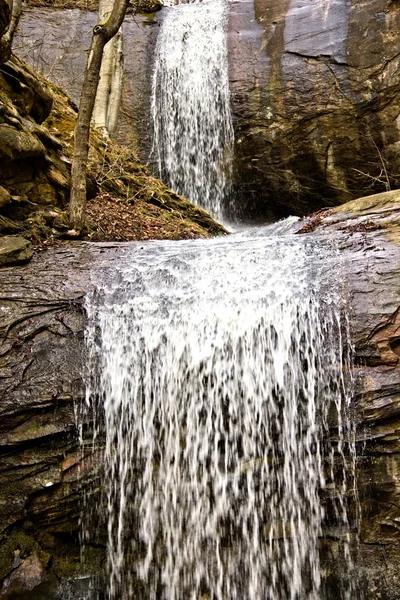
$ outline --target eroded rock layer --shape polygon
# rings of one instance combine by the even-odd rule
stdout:
[[[102,439],[94,450],[89,443],[86,452],[79,449],[75,425],[75,411],[84,398],[83,374],[85,361],[83,296],[91,287],[91,273],[110,269],[123,259],[127,244],[75,244],[37,254],[29,265],[0,269],[1,299],[0,408],[0,579],[4,582],[0,597],[19,598],[16,591],[29,588],[30,598],[55,598],[69,590],[83,590],[89,575],[100,575],[105,548],[103,538],[86,550],[86,566],[80,564],[78,537],[83,488],[90,489],[94,503],[100,487]],[[358,547],[357,568],[367,599],[395,598],[399,587],[398,559],[400,550],[399,524],[400,414],[400,273],[399,232],[400,215],[399,192],[393,192],[346,205],[343,213],[333,210],[318,214],[297,226],[304,235],[333,235],[337,238],[346,274],[355,357],[356,392],[354,417],[357,421],[358,452],[357,456],[358,490],[361,506],[360,542]],[[331,573],[329,557],[335,554],[337,535],[326,522],[324,547],[328,581],[334,590],[335,573]],[[83,425],[83,437],[91,441],[91,422]]]
[[[321,0],[306,3],[300,0],[256,0],[232,3],[229,39],[231,64],[232,101],[235,120],[237,173],[236,185],[244,213],[262,217],[292,214],[303,214],[310,210],[344,202],[355,197],[397,187],[399,168],[400,61],[396,31],[400,25],[399,3],[388,0],[374,0],[370,2],[339,0]]]

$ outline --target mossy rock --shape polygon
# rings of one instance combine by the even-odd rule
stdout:
[[[24,238],[20,236],[7,236],[0,238],[0,267],[22,264],[30,261],[33,255],[33,251],[32,244]]]
[[[359,215],[370,215],[375,212],[381,213],[387,211],[392,213],[395,209],[400,210],[400,190],[392,190],[356,199],[331,209],[331,214],[355,213]]]

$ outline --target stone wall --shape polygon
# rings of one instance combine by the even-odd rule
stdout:
[[[68,92],[77,105],[79,102],[82,79],[93,27],[97,22],[97,13],[72,9],[32,9],[26,8],[24,12],[14,46],[15,52],[45,76]],[[141,160],[146,162],[150,154],[151,144],[149,123],[150,119],[150,99],[152,64],[152,56],[159,26],[159,13],[147,15],[128,15],[125,20],[123,30],[125,43],[124,48],[124,80],[122,104],[117,140],[133,147]]]

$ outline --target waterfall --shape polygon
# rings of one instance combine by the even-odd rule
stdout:
[[[353,599],[349,582],[348,522],[347,497],[352,485],[352,447],[349,414],[350,393],[346,379],[348,332],[342,318],[342,284],[333,243],[282,233],[285,224],[209,241],[135,243],[121,258],[120,269],[102,273],[87,301],[90,380],[87,403],[105,437],[105,511],[106,515],[108,598],[155,600],[318,600],[324,597],[319,543],[326,509],[340,534],[342,549],[335,568],[344,578],[339,599]],[[101,510],[95,506],[94,523],[98,526]]]
[[[172,189],[210,212],[214,217],[221,219],[234,216],[230,204],[231,157],[233,142],[233,130],[230,103],[226,38],[227,0],[212,0],[196,4],[183,4],[169,8],[159,33],[155,55],[152,96],[153,142],[153,155],[158,165],[159,175]]]

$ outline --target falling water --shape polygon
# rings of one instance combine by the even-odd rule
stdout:
[[[346,498],[352,474],[345,469],[349,397],[345,381],[344,346],[348,336],[341,317],[343,303],[335,250],[330,242],[282,233],[284,226],[275,226],[211,241],[179,242],[156,242],[134,245],[122,256],[119,271],[104,272],[87,303],[89,326],[87,335],[91,375],[87,401],[105,432],[105,474],[108,539],[108,599],[180,600],[315,600],[323,598],[319,545],[326,505],[330,508],[338,528],[348,529]],[[345,571],[348,554],[347,541],[342,559],[338,559],[337,571]],[[339,442],[328,442],[328,422],[339,435]],[[352,598],[350,588],[344,584],[339,599]]]
[[[158,165],[160,175],[170,187],[196,204],[205,208],[218,219],[234,216],[229,206],[230,192],[231,155],[233,143],[233,130],[230,104],[226,39],[226,27],[227,13],[226,0],[212,0],[194,4],[183,4],[169,8],[159,33],[156,50],[152,97],[153,141],[153,153]]]

